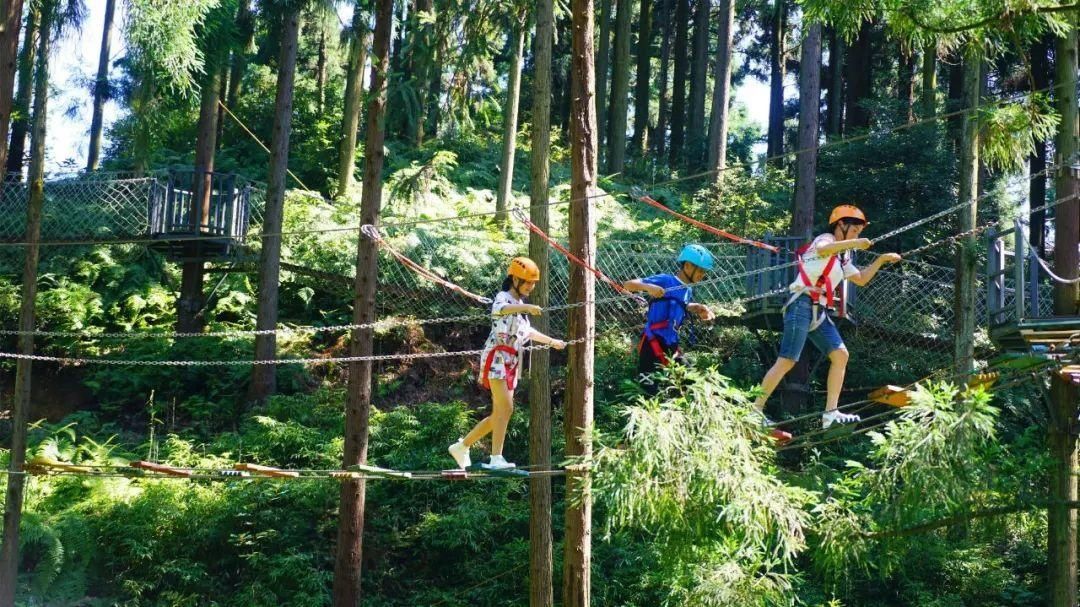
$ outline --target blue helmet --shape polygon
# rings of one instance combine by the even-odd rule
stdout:
[[[698,244],[687,244],[681,251],[676,260],[679,265],[685,262],[689,262],[702,269],[708,271],[712,271],[714,267],[714,258],[710,251],[703,246]]]

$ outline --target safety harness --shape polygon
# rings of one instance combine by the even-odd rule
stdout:
[[[642,337],[637,347],[639,357],[646,343],[662,366],[667,366],[670,362],[664,351],[662,339],[655,332],[669,328],[678,331],[678,327],[672,325],[671,316],[671,305],[676,304],[683,308],[685,318],[690,320],[691,316],[684,301],[671,296],[650,299],[649,303],[650,309],[661,302],[666,300],[668,307],[668,312],[664,320],[646,324],[644,328]],[[675,357],[679,356],[680,350],[676,345]]]
[[[486,389],[490,389],[490,385],[489,374],[494,362],[495,355],[499,352],[503,352],[510,355],[504,359],[505,379],[508,390],[513,390],[516,384],[518,365],[518,350],[508,345],[496,345],[490,350],[485,358],[482,370],[480,383]]]
[[[795,284],[791,286],[793,294],[782,308],[781,315],[785,314],[788,307],[804,295],[810,297],[812,304],[812,318],[809,328],[810,332],[816,329],[827,319],[827,311],[834,308],[834,286],[830,276],[831,272],[838,260],[839,255],[832,255],[828,258],[821,274],[815,282],[811,282],[808,274],[805,269],[804,255],[811,249],[812,241],[796,250],[798,272],[801,285]],[[841,304],[840,308],[844,307],[842,291],[840,297]]]

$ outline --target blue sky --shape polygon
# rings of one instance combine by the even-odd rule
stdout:
[[[86,160],[92,109],[92,100],[88,87],[96,74],[104,17],[105,0],[85,0],[89,14],[81,30],[69,32],[54,46],[50,82],[52,91],[49,102],[46,170],[51,171],[66,170],[71,164],[77,169],[83,168]],[[735,90],[736,102],[746,105],[750,119],[764,126],[768,118],[768,84],[749,78]],[[119,1],[117,7],[111,39],[111,55],[114,61],[124,53],[122,30],[125,17],[125,2]],[[108,126],[120,116],[121,107],[113,102],[108,102],[105,107],[106,137],[108,132]],[[351,20],[351,6],[345,5],[338,11],[346,24]],[[793,82],[787,82],[786,95],[791,93]],[[109,146],[107,140],[102,147]]]

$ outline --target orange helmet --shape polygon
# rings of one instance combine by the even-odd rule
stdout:
[[[515,257],[510,263],[508,270],[508,275],[529,282],[537,282],[540,278],[540,270],[536,263],[528,257]]]
[[[856,206],[848,204],[836,206],[832,211],[828,222],[830,226],[835,224],[843,219],[855,219],[861,221],[865,224],[869,223],[866,218],[865,214]]]

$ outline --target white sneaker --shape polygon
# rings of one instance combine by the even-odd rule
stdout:
[[[481,464],[481,468],[492,470],[498,470],[511,469],[516,467],[516,464],[506,461],[502,455],[492,455],[490,458],[489,463]]]
[[[463,439],[459,439],[458,441],[449,446],[448,451],[458,465],[458,468],[463,470],[472,465],[468,446],[463,443]]]
[[[857,415],[844,413],[837,410],[823,412],[822,421],[823,429],[827,429],[834,423],[846,424],[859,422],[862,419]]]

